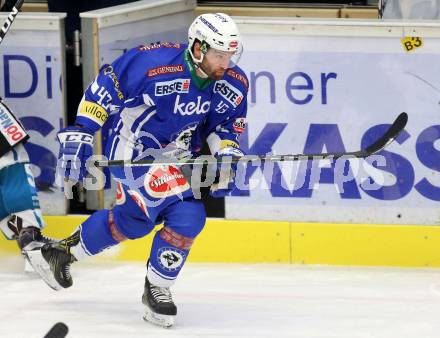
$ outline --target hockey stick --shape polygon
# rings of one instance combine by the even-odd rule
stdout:
[[[259,161],[263,163],[267,161],[288,161],[313,160],[347,158],[365,158],[380,151],[393,141],[406,126],[408,118],[407,114],[403,111],[396,119],[386,132],[372,144],[364,149],[352,152],[309,154],[281,155],[248,155],[241,157],[235,157],[227,159],[217,159],[212,156],[204,156],[197,158],[180,161],[173,159],[161,159],[157,160],[151,159],[146,159],[137,161],[125,160],[99,160],[94,163],[96,167],[122,166],[132,167],[137,166],[162,165],[178,165],[191,164],[201,165],[220,164],[223,162],[233,163],[253,161]]]
[[[2,27],[0,30],[0,43],[2,42],[9,29],[18,13],[24,2],[24,0],[18,0],[12,8],[12,9]]]
[[[59,322],[55,324],[50,330],[43,338],[65,338],[69,330],[67,325],[66,324],[62,322]]]

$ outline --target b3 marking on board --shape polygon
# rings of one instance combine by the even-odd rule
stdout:
[[[405,51],[409,53],[409,52],[413,52],[417,49],[423,46],[423,39],[420,37],[405,37],[401,39],[401,41]]]

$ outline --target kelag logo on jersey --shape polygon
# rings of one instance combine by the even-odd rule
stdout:
[[[220,80],[215,83],[214,90],[214,92],[218,93],[235,107],[236,107],[240,104],[243,99],[243,96],[241,92],[236,88],[226,81],[224,80]]]
[[[190,79],[175,79],[175,80],[163,82],[159,82],[155,84],[155,96],[162,96],[169,95],[175,93],[189,93]]]
[[[210,107],[210,101],[201,102],[201,96],[197,96],[197,102],[180,102],[180,95],[177,95],[175,102],[173,113],[176,114],[178,113],[183,116],[184,115],[190,115],[197,114],[195,115],[205,114],[209,111]]]

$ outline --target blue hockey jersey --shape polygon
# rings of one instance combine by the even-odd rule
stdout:
[[[213,154],[225,146],[239,147],[238,137],[244,131],[247,103],[248,80],[243,71],[237,66],[226,71],[222,79],[217,81],[197,77],[185,44],[163,43],[155,45],[140,46],[125,53],[109,65],[103,66],[92,84],[87,88],[78,109],[76,124],[82,125],[94,133],[107,121],[110,114],[116,114],[113,120],[112,133],[106,145],[105,154],[108,159],[138,159],[145,149],[176,149],[176,156],[181,151],[190,151],[194,154],[201,150],[201,140],[206,139]]]

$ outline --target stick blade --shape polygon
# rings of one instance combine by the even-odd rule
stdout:
[[[44,337],[45,338],[65,338],[69,330],[67,325],[66,324],[62,322],[57,322]]]
[[[405,127],[408,121],[408,113],[402,112],[396,119],[384,135],[372,144],[365,149],[365,156],[369,156],[381,150],[389,144],[394,141],[394,140],[402,131]]]

